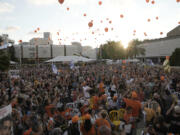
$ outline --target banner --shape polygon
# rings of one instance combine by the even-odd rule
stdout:
[[[0,134],[5,135],[13,135],[13,124],[11,116],[12,110],[12,109],[11,105],[9,105],[5,107],[0,109]]]
[[[20,78],[19,72],[21,71],[18,70],[9,70],[9,74],[10,78]]]
[[[58,70],[55,64],[52,64],[52,70],[54,74],[58,74]]]

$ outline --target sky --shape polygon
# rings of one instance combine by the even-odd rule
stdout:
[[[121,41],[124,46],[127,47],[129,41],[136,38],[141,39],[139,40],[161,38],[166,37],[167,32],[178,26],[180,21],[180,3],[175,0],[154,0],[155,3],[151,4],[152,0],[148,3],[144,0],[64,0],[64,4],[60,4],[57,0],[0,0],[0,34],[9,34],[9,38],[13,39],[17,44],[19,40],[25,41],[29,41],[32,37],[43,37],[43,32],[50,31],[55,45],[64,44],[68,45],[75,41],[81,42],[82,45],[88,45],[94,48],[110,40],[115,41]],[[88,23],[93,20],[93,27],[89,28]],[[34,32],[37,28],[41,29],[36,33]],[[108,33],[103,29],[108,28]],[[148,35],[146,36],[144,35],[144,31]],[[122,13],[123,18],[119,17]],[[99,1],[103,2],[99,5]],[[110,25],[109,21],[113,22]],[[164,34],[160,34],[161,31]],[[155,18],[158,17],[158,20]],[[150,22],[147,20],[150,19]],[[56,33],[59,32],[59,35]],[[101,24],[101,20],[103,21]]]

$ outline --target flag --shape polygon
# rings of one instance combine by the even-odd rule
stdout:
[[[70,66],[71,70],[72,69],[74,68],[74,63],[75,62],[71,61]]]
[[[54,74],[58,74],[58,70],[55,64],[52,64],[52,70]]]
[[[163,64],[164,70],[166,72],[170,72],[171,70],[169,62],[169,59],[166,59]]]

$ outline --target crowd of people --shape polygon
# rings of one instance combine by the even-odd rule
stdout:
[[[0,108],[11,104],[12,108],[12,115],[11,120],[13,123],[13,129],[14,135],[166,135],[170,134],[179,135],[180,131],[180,106],[179,102],[180,84],[180,71],[176,70],[173,70],[169,73],[165,73],[162,67],[151,67],[132,63],[108,65],[101,63],[97,64],[91,64],[79,66],[72,69],[69,66],[57,65],[58,69],[58,74],[54,74],[50,65],[41,65],[37,67],[31,66],[25,66],[20,68],[20,78],[11,78],[6,74],[0,73]]]

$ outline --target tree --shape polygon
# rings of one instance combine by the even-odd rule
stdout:
[[[139,46],[139,45],[143,42],[137,39],[133,39],[135,40],[130,41],[128,45],[127,52],[127,56],[131,58],[136,58],[136,56],[141,55],[145,55],[145,49]]]
[[[171,54],[170,61],[170,65],[173,66],[180,66],[180,48],[176,48],[172,55]]]
[[[7,50],[3,51],[5,50],[0,50],[0,71],[6,71],[9,67],[10,63],[10,60],[8,55],[5,51]]]
[[[1,35],[0,38],[0,47],[3,41],[3,39]]]
[[[103,59],[112,59],[114,60],[121,59],[125,58],[125,50],[121,42],[110,41],[106,41],[108,42],[100,46],[100,53],[99,58],[100,56],[101,55]]]

